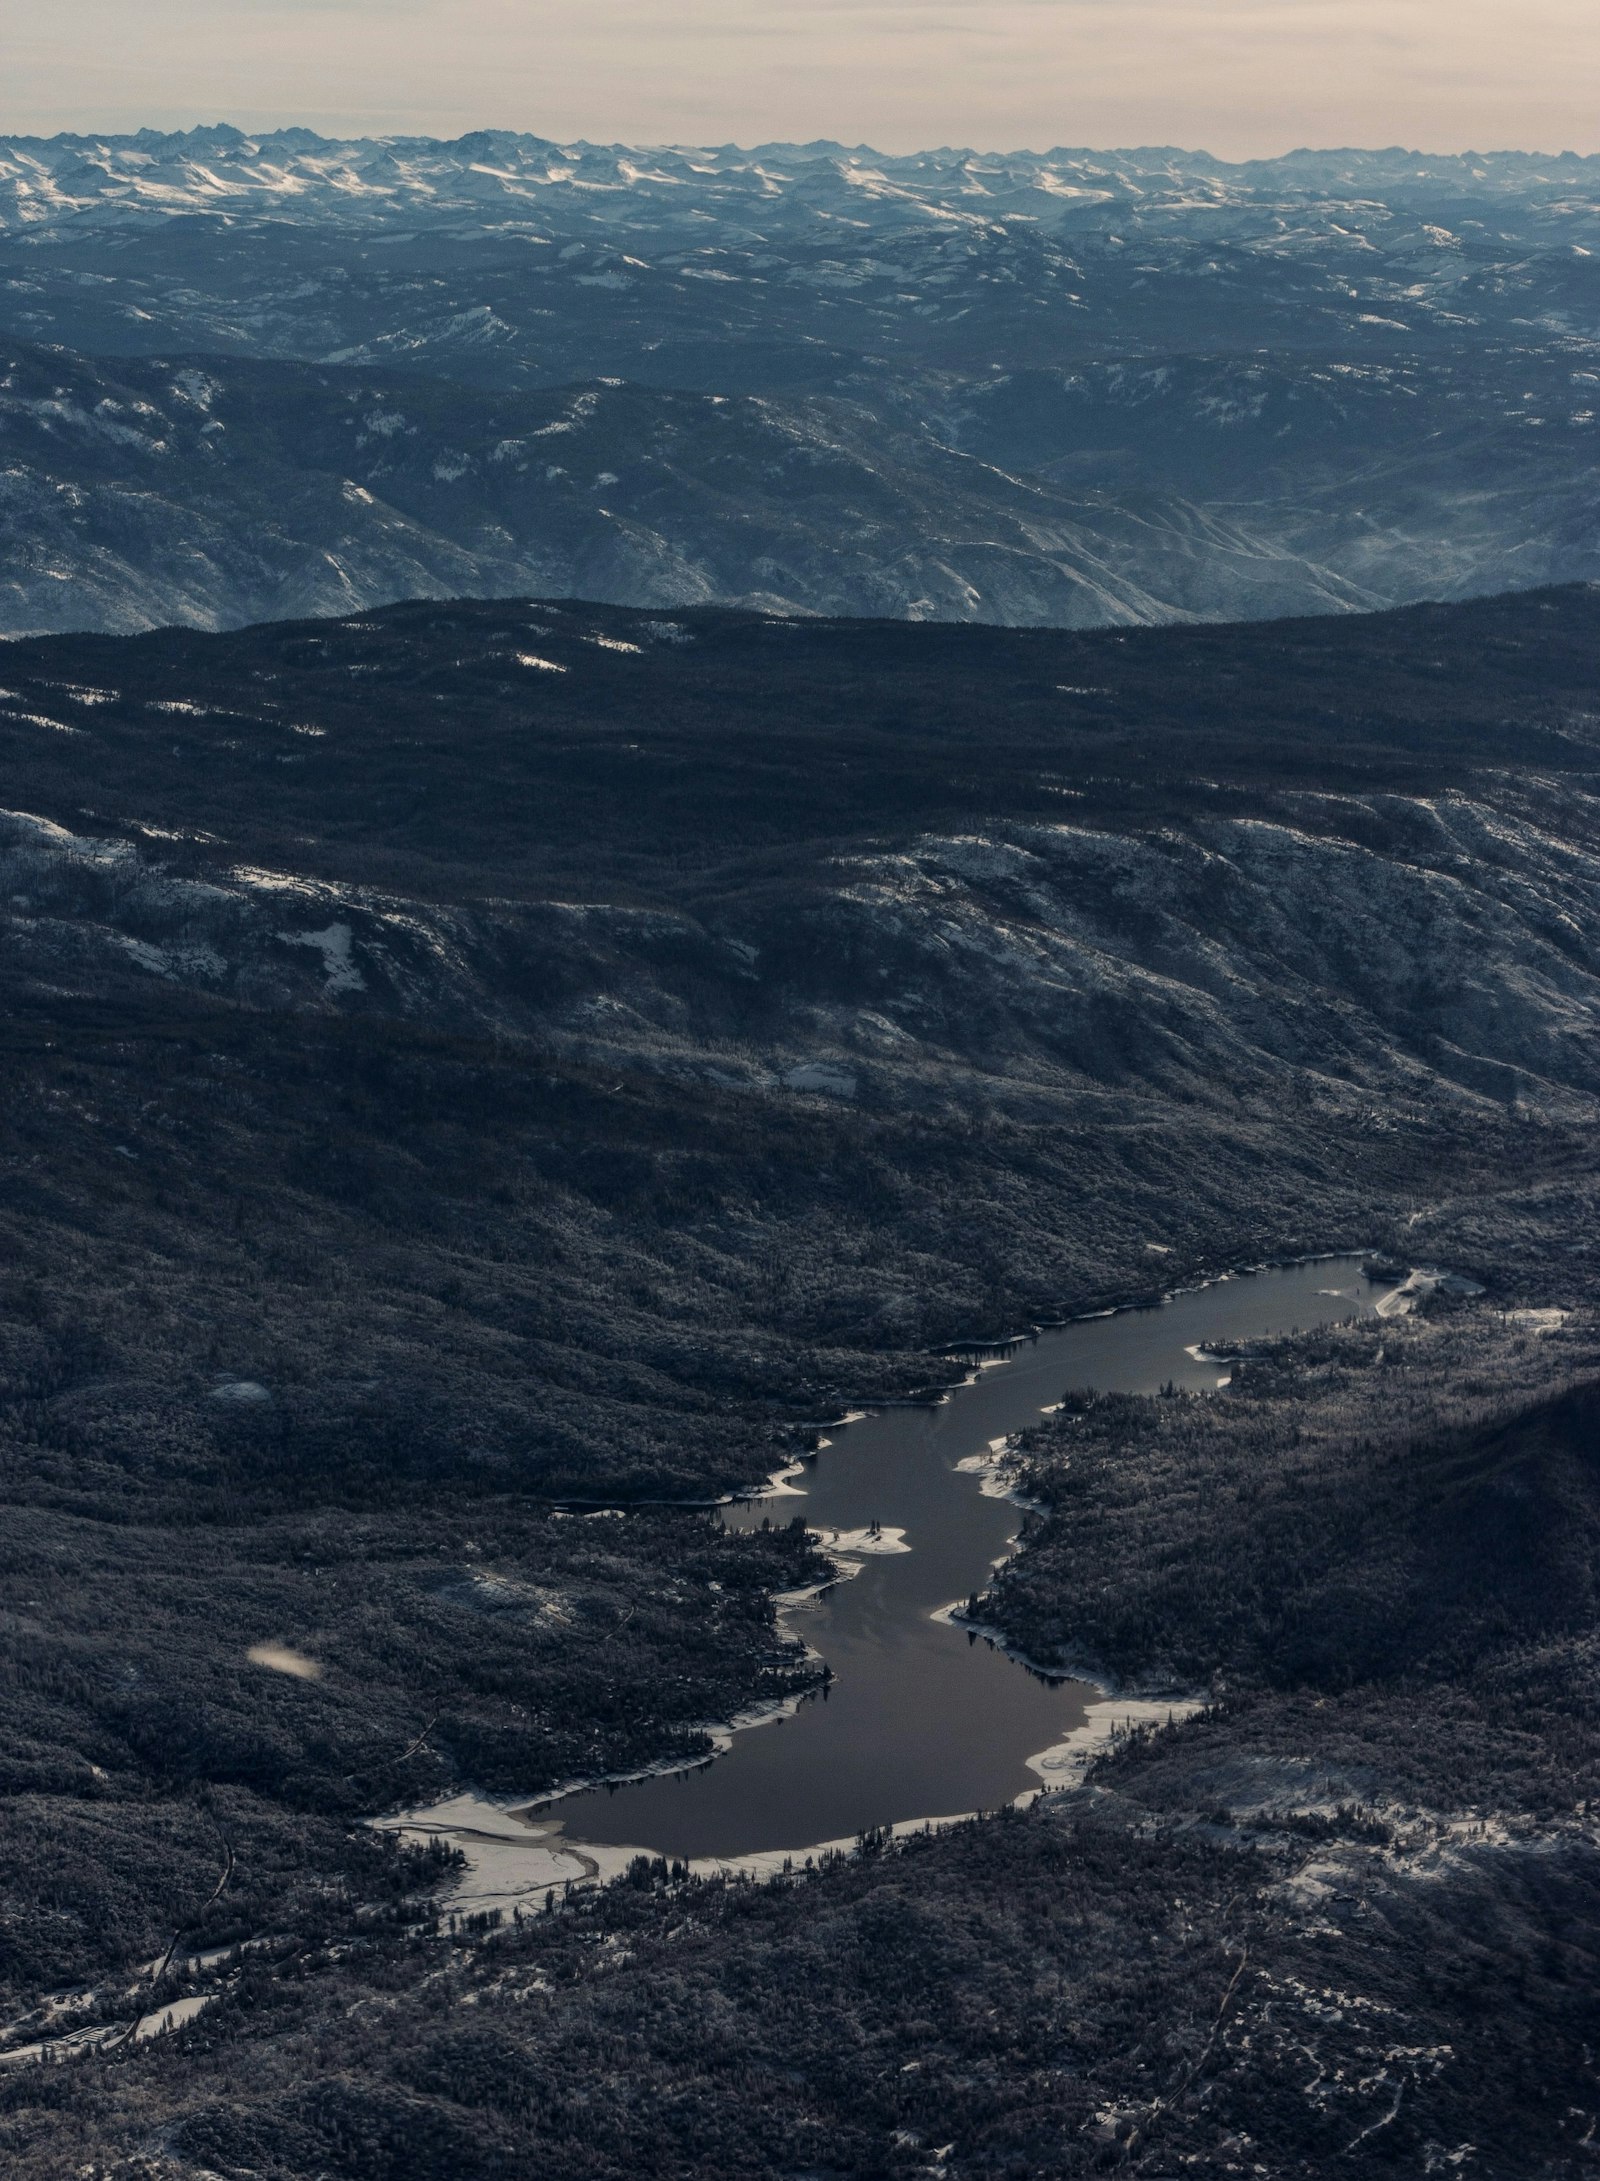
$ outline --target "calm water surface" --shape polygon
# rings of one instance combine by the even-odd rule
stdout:
[[[748,1528],[802,1514],[816,1530],[903,1529],[909,1551],[866,1557],[861,1572],[794,1613],[792,1624],[834,1669],[834,1683],[786,1719],[738,1733],[729,1752],[696,1769],[569,1797],[548,1808],[572,1843],[626,1845],[687,1859],[734,1856],[850,1839],[866,1827],[998,1807],[1040,1782],[1025,1760],[1064,1739],[1100,1691],[1078,1681],[1045,1681],[985,1642],[931,1616],[983,1587],[1018,1527],[1016,1506],[981,1493],[978,1478],[956,1466],[1030,1424],[1069,1389],[1156,1393],[1166,1382],[1213,1391],[1227,1369],[1187,1351],[1369,1314],[1380,1289],[1365,1279],[1355,1257],[1238,1276],[1159,1307],[1077,1322],[1026,1341],[935,1408],[885,1408],[843,1427],[792,1482],[804,1492],[728,1509],[729,1526]]]

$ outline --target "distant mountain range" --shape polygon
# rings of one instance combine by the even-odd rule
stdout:
[[[180,135],[0,141],[0,630],[210,626],[429,595],[563,591],[652,607],[724,600],[781,611],[1087,625],[1347,610],[1599,575],[1600,159],[1319,152],[1239,166],[1172,151],[892,157],[830,145],[628,151],[486,132],[455,141],[330,142],[298,129],[255,140],[223,127]]]

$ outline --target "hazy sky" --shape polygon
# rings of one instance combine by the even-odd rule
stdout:
[[[226,119],[252,130],[295,120],[326,131],[456,133],[475,126],[510,126],[562,138],[721,142],[824,136],[898,151],[943,142],[988,147],[1176,143],[1234,157],[1275,153],[1301,144],[1600,150],[1600,4],[1595,0],[7,0],[0,0],[0,130],[120,129]]]

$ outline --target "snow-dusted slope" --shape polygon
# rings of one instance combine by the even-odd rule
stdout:
[[[16,344],[0,381],[0,506],[14,542],[0,577],[0,630],[132,629],[171,622],[210,627],[429,596],[542,592],[669,606],[723,599],[781,610],[1084,626],[1325,609],[1382,603],[1391,590],[1320,565],[1313,543],[1287,550],[1264,511],[1213,512],[1149,486],[1122,497],[1014,475],[903,423],[888,427],[860,403],[824,398],[673,394],[603,382],[546,394],[496,394],[389,375],[220,360],[104,366]]]
[[[0,334],[14,345],[0,409],[0,496],[12,630],[239,619],[445,593],[569,589],[624,601],[749,600],[804,610],[1075,624],[1332,610],[1590,576],[1597,560],[1595,432],[1600,390],[1600,160],[1317,153],[1235,167],[1179,151],[882,157],[833,145],[631,150],[509,136],[333,142],[296,129],[257,139],[217,128],[183,135],[0,141]],[[380,442],[329,422],[372,415],[381,398],[409,419]],[[498,416],[511,396],[569,405]],[[185,389],[196,371],[218,388],[210,409]]]
[[[464,218],[526,220],[575,204],[618,225],[685,226],[706,211],[749,226],[848,217],[867,225],[909,208],[935,220],[972,223],[1024,215],[1062,229],[1130,219],[1137,230],[1276,238],[1348,236],[1450,203],[1470,203],[1561,236],[1595,215],[1600,199],[1600,158],[1515,153],[1434,155],[1399,150],[1313,152],[1235,164],[1177,149],[987,153],[947,149],[894,157],[865,146],[768,144],[758,148],[565,144],[528,134],[482,130],[451,141],[406,137],[328,140],[299,127],[253,137],[220,125],[181,133],[0,139],[0,208],[9,225],[126,221],[141,214],[267,213],[296,222],[455,224]]]
[[[898,160],[829,145],[706,151],[553,145],[534,137],[328,142],[296,129],[256,141],[222,128],[176,136],[0,141],[0,305],[12,330],[99,351],[182,347],[327,359],[452,361],[500,384],[616,371],[662,383],[815,379],[845,356],[905,357],[956,368],[1055,362],[1096,351],[1350,345],[1382,354],[1405,342],[1457,347],[1469,325],[1516,341],[1593,336],[1600,326],[1600,160],[1420,159],[1398,154],[1307,155],[1238,167],[1183,153],[922,154]],[[731,337],[748,347],[742,358],[715,353]]]
[[[0,708],[9,779],[32,800],[0,816],[5,964],[29,986],[124,993],[170,987],[254,1007],[387,1016],[446,1030],[542,1037],[577,1060],[725,1083],[763,1096],[832,1095],[903,1109],[972,1079],[1191,1098],[1288,1097],[1384,1127],[1422,1123],[1432,1104],[1588,1117],[1600,1098],[1600,803],[1593,794],[1594,718],[1573,706],[1562,677],[1584,672],[1593,598],[1574,592],[1399,621],[1131,638],[829,625],[508,602],[200,638],[16,646]],[[89,778],[96,802],[69,815],[61,799]]]
[[[890,410],[838,396],[677,393],[604,381],[546,392],[502,393],[372,371],[218,359],[91,361],[18,342],[0,349],[0,515],[9,539],[0,575],[0,633],[183,624],[213,628],[425,596],[555,593],[666,607],[723,599],[787,611],[1081,626],[1329,612],[1600,573],[1600,539],[1589,516],[1598,489],[1586,426],[1555,418],[1535,436],[1525,410],[1560,388],[1529,389],[1513,419],[1462,434],[1447,371],[1413,384],[1377,367],[1353,384],[1321,370],[1148,368],[1004,378],[961,394],[934,423],[903,397]],[[1033,473],[1011,460],[1018,436],[1031,436],[1049,460]]]
[[[720,917],[547,902],[448,907],[237,863],[191,879],[165,869],[161,844],[74,833],[25,812],[0,812],[0,885],[11,902],[5,957],[12,975],[109,989],[163,983],[259,1006],[389,1012],[442,1026],[534,1030],[588,1060],[721,1081],[764,1097],[812,1093],[902,1106],[971,1066],[1039,1084],[1138,1085],[1186,1095],[1268,1088],[1388,1127],[1421,1120],[1432,1104],[1521,1101],[1549,1115],[1585,1120],[1600,1110],[1600,804],[1585,796],[1532,817],[1476,798],[1302,798],[1299,817],[1199,823],[1143,837],[1068,824],[919,839],[897,854],[846,860],[828,887],[776,927],[759,905],[726,904]],[[558,1008],[530,1010],[504,988],[508,960],[556,963],[567,992]],[[758,1052],[733,1037],[754,982],[777,1004]],[[808,955],[807,993],[792,981],[797,949]]]

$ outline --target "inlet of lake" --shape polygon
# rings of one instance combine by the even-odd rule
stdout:
[[[995,1564],[1008,1553],[1021,1516],[1013,1502],[986,1493],[971,1464],[1075,1390],[1156,1394],[1166,1386],[1216,1393],[1229,1371],[1213,1354],[1252,1339],[1371,1314],[1379,1291],[1351,1256],[1240,1274],[1153,1306],[1075,1321],[1014,1344],[936,1406],[889,1406],[841,1426],[778,1495],[725,1510],[734,1528],[801,1515],[822,1534],[881,1531],[861,1553],[845,1548],[859,1571],[792,1611],[791,1624],[832,1668],[833,1681],[786,1716],[736,1733],[727,1752],[693,1769],[579,1792],[529,1812],[571,1848],[624,1846],[692,1861],[804,1849],[892,1824],[997,1808],[1041,1783],[1027,1760],[1064,1741],[1103,1692],[1084,1681],[1044,1678],[987,1641],[935,1615],[985,1587]]]

